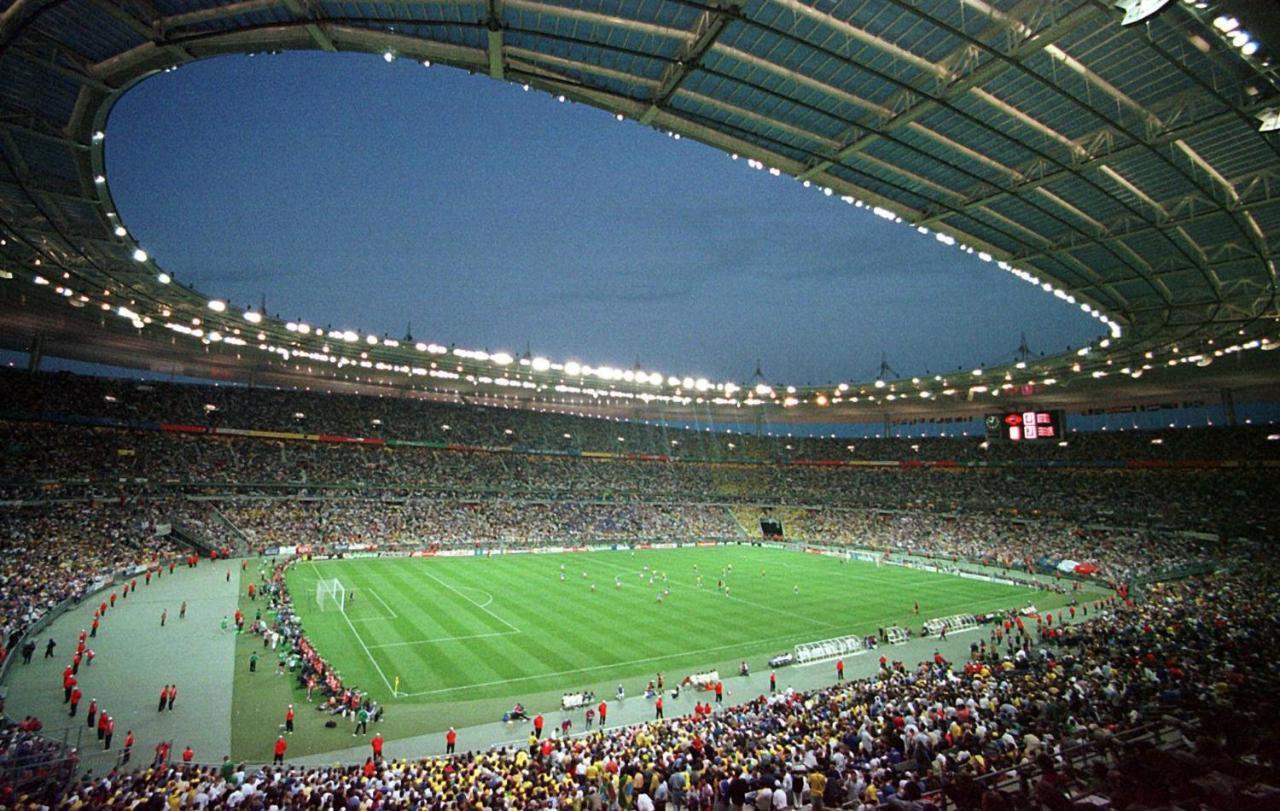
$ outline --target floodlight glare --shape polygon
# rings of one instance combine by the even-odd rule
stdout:
[[[1274,107],[1263,110],[1255,115],[1260,121],[1259,132],[1267,132],[1280,131],[1280,107]]]
[[[147,261],[148,257],[147,253],[139,247],[133,252],[132,256],[134,260],[141,263]]]

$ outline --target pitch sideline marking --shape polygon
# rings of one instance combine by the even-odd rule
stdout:
[[[738,648],[750,645],[780,640],[797,638],[797,633],[788,635],[711,647],[707,647],[675,653],[668,653],[650,657],[573,669],[556,672],[544,673],[480,683],[475,683],[412,693],[400,693],[398,697],[410,697],[451,692],[458,690],[500,685],[544,678],[549,678],[593,671],[697,654],[710,651]]]

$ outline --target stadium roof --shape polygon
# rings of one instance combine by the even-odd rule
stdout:
[[[40,334],[43,352],[128,365],[177,364],[186,372],[315,384],[318,377],[522,402],[584,402],[608,409],[791,409],[800,419],[914,407],[946,410],[949,402],[1040,402],[1256,383],[1276,384],[1277,356],[1254,352],[1280,346],[1274,255],[1280,234],[1280,135],[1259,130],[1280,113],[1280,77],[1267,48],[1280,46],[1264,4],[1173,1],[1148,20],[1124,27],[1113,3],[986,0],[725,0],[721,2],[484,0],[333,2],[326,0],[15,0],[0,15],[0,285],[0,343],[25,349]],[[114,102],[138,80],[204,57],[289,49],[367,52],[453,66],[537,89],[706,144],[902,224],[905,238],[935,238],[992,262],[1097,318],[1104,339],[1078,354],[927,380],[849,381],[843,388],[791,389],[778,383],[696,381],[645,370],[567,368],[553,359],[519,358],[387,340],[370,334],[330,333],[222,304],[215,295],[178,285],[132,241],[113,206],[104,163],[105,122]]]

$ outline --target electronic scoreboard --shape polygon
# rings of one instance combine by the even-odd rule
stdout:
[[[988,440],[1023,441],[1059,440],[1063,437],[1065,424],[1064,412],[1060,410],[1039,411],[1030,410],[1018,412],[986,415],[985,423]]]

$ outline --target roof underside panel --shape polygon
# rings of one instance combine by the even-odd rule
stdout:
[[[909,208],[922,211],[927,209],[932,200],[913,192],[899,179],[882,170],[860,164],[854,168],[838,164],[827,171],[831,175],[872,193],[896,202]]]
[[[48,39],[60,43],[73,52],[84,56],[92,63],[142,44],[145,40],[122,21],[102,12],[87,0],[69,0],[69,2],[54,5],[34,22],[33,29]]]
[[[31,172],[43,178],[56,178],[67,181],[69,186],[74,187],[77,182],[77,169],[73,154],[66,146],[41,138],[30,136],[22,131],[13,131],[10,136],[18,147],[19,157]]]
[[[5,111],[20,118],[25,114],[34,115],[50,123],[63,124],[70,118],[80,87],[73,81],[36,66],[31,60],[13,53],[6,53],[0,59],[0,76],[5,77],[0,83],[0,103]]]

